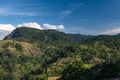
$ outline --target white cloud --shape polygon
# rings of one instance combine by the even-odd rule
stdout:
[[[38,13],[33,12],[30,10],[25,10],[20,8],[20,9],[15,8],[11,6],[0,6],[0,15],[5,15],[3,16],[10,15],[15,15],[26,16],[30,16],[43,15],[42,13],[36,14]],[[16,5],[16,7],[17,7],[17,6]]]
[[[44,27],[48,29],[56,29],[61,30],[59,29],[64,29],[64,26],[62,25],[51,25],[46,23],[42,25],[44,26]]]
[[[120,33],[120,27],[118,28],[107,30],[103,32],[102,32],[98,34],[104,34],[109,35],[107,34],[113,35],[111,34],[116,34]]]
[[[18,27],[26,27],[39,29],[44,29],[40,26],[41,25],[35,22],[28,22],[30,23],[26,23],[18,24]]]
[[[7,35],[15,29],[15,27],[13,25],[9,24],[0,24],[0,40],[1,40]]]
[[[75,11],[73,10],[75,10],[80,6],[84,5],[86,4],[77,2],[75,3],[70,4],[70,7],[72,7],[66,10],[61,11],[58,15],[60,19],[61,19],[69,15],[73,12]]]
[[[37,23],[37,22],[22,23],[22,24],[18,24],[18,26],[17,27],[28,27],[28,28],[36,28],[36,29],[57,29],[60,30],[60,29],[64,29],[64,26],[63,25],[50,25],[50,24],[43,24],[43,27],[40,26],[40,24]],[[13,26],[12,24],[0,24],[0,40],[1,40],[15,29],[17,28]],[[44,27],[44,28],[43,28]]]
[[[0,24],[0,31],[12,31],[16,28],[12,25],[10,24]]]
[[[58,13],[60,19],[63,18],[68,15],[72,13],[74,9],[71,9],[69,10],[62,11],[59,15]]]

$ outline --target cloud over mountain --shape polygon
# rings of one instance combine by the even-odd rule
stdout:
[[[26,23],[18,24],[18,27],[26,27],[39,29],[44,29],[40,26],[41,25],[36,22],[28,22],[30,23]]]
[[[64,26],[62,25],[53,25],[45,23],[45,24],[42,25],[47,29],[56,29],[60,30],[64,29]]]
[[[12,25],[10,24],[0,24],[0,40],[1,40],[12,31],[16,28]]]
[[[17,27],[16,27],[11,24],[0,24],[0,41],[2,39],[11,32],[15,29],[19,27],[25,27],[32,28],[41,29],[39,30],[44,29],[51,29],[60,30],[64,29],[64,26],[62,25],[56,25],[46,24],[48,23],[43,24],[42,28],[41,25],[39,23],[35,22],[29,22],[27,23],[22,23],[17,25]]]

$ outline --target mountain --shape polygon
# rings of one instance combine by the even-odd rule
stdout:
[[[119,65],[120,59],[120,35],[102,35],[94,36],[78,34],[66,34],[66,33],[54,30],[42,30],[30,28],[21,27],[14,30],[12,33],[5,37],[3,41],[0,41],[0,66],[1,64],[0,71],[0,79],[7,79],[16,80],[20,79],[31,80],[46,80],[55,78],[59,78],[61,80],[75,80],[73,79],[80,80],[102,80],[106,79],[119,77],[120,71],[120,63]]]
[[[60,32],[56,30],[42,30],[31,28],[21,27],[16,29],[12,32],[12,33],[5,37],[4,39],[13,39],[17,40],[21,41],[19,40],[23,41],[34,42],[39,41],[47,43],[54,43],[58,42],[56,43],[61,42],[73,42],[71,43],[78,42],[76,43],[83,41],[81,40],[85,40],[89,37],[91,36],[89,36],[78,34],[67,34],[63,32]]]

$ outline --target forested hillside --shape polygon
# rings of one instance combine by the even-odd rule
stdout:
[[[0,76],[1,80],[7,79],[12,80],[24,80],[22,79],[29,80],[48,80],[50,76],[51,77],[59,77],[59,80],[102,80],[106,79],[119,77],[120,71],[120,35],[112,35],[114,36],[106,35],[92,36],[77,34],[68,34],[54,30],[42,30],[30,28],[20,27],[22,28],[18,28],[12,32],[12,33],[5,37],[3,41],[0,42]]]

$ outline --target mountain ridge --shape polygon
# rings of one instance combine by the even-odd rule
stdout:
[[[68,34],[54,30],[42,30],[30,28],[21,27],[16,29],[3,40],[3,42],[6,41],[15,41],[21,43],[22,41],[22,46],[27,43],[27,44],[32,45],[30,46],[30,53],[32,49],[33,53],[40,52],[42,57],[31,55],[33,56],[27,56],[23,55],[17,58],[18,52],[22,52],[21,48],[18,44],[16,47],[17,52],[12,52],[17,55],[11,57],[12,54],[8,55],[5,55],[5,57],[8,57],[8,62],[10,59],[10,61],[14,59],[18,60],[18,62],[14,64],[12,64],[12,66],[17,66],[18,64],[22,66],[22,68],[20,68],[20,70],[25,70],[22,72],[27,73],[22,75],[19,78],[28,80],[36,80],[38,79],[47,80],[52,77],[60,77],[60,80],[74,80],[75,76],[77,80],[102,80],[117,77],[113,74],[116,74],[118,78],[119,74],[120,68],[119,70],[120,52],[120,35],[107,35],[89,36],[78,34]],[[6,60],[6,58],[4,61],[4,56],[3,55],[0,59],[3,58],[0,62],[1,65],[3,65],[2,62],[4,62],[4,66],[5,66]],[[18,66],[18,70],[14,71],[14,69],[11,70],[11,64],[9,65],[10,69],[13,73],[11,74],[19,72],[19,68]],[[18,78],[17,76],[20,75],[21,72],[11,77],[15,77]],[[9,45],[6,47],[10,47],[10,49],[14,47],[12,43],[13,46]],[[4,76],[0,76],[3,77],[7,77],[7,76],[8,71]],[[8,68],[4,67],[2,67],[2,71],[4,68],[5,70]],[[116,71],[112,74],[111,72],[112,70]],[[0,54],[4,55],[4,51]],[[35,47],[33,50],[31,47]],[[27,69],[23,68],[27,66]],[[27,46],[25,47],[21,47],[24,48],[28,47]],[[37,51],[35,48],[39,49]],[[23,52],[26,52],[25,49]],[[107,67],[102,67],[102,66],[106,66]],[[115,66],[114,70],[113,66]],[[11,62],[14,63],[14,61]],[[38,65],[37,66],[37,67],[34,66]]]
[[[92,37],[90,36],[79,34],[66,34],[66,33],[55,30],[42,30],[31,28],[22,27],[20,28],[15,29],[12,33],[5,37],[4,40],[9,39],[17,39],[18,37],[19,41],[22,37],[22,40],[26,38],[30,38],[30,40],[34,39],[32,40],[37,40],[46,41],[46,42],[50,40],[55,41],[59,41],[63,42],[61,41],[74,42],[81,42],[83,40],[87,39],[87,37]]]

